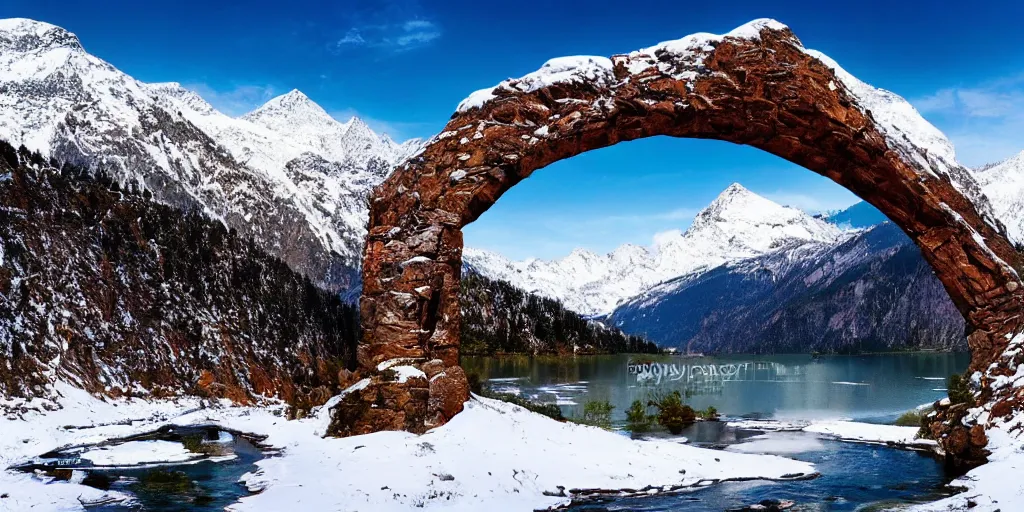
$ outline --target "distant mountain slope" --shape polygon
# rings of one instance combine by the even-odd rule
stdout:
[[[856,229],[872,227],[888,221],[888,218],[879,210],[867,202],[861,201],[845,209],[825,216],[824,219],[844,229]]]
[[[617,329],[592,320],[588,320],[567,309],[558,301],[528,293],[506,282],[492,280],[474,272],[467,272],[462,279],[460,292],[461,322],[461,353],[465,355],[491,355],[503,353],[537,354],[649,353],[658,351],[657,346],[637,336],[626,335]]]
[[[531,260],[512,262],[495,253],[467,248],[463,254],[466,266],[490,278],[507,281],[527,291],[562,301],[569,309],[588,315],[608,313],[621,301],[633,296],[658,283],[683,275],[709,270],[723,264],[769,253],[794,244],[835,241],[842,235],[839,228],[796,209],[779,205],[753,193],[738,184],[733,184],[697,215],[689,229],[683,234],[663,240],[651,250],[630,244],[624,245],[604,257],[579,248],[564,259],[552,261]]]
[[[849,352],[918,349],[966,349],[963,320],[916,246],[894,224],[888,223],[849,236],[839,244],[811,243],[722,266],[702,274],[689,275],[654,287],[617,308],[607,322],[630,333],[642,335],[664,347],[701,352]]]
[[[1004,161],[979,168],[974,173],[984,192],[988,197],[997,216],[1005,225],[1011,240],[1024,248],[1024,150],[1022,152]]]
[[[183,212],[144,198],[149,194],[122,190],[117,183],[70,166],[55,170],[40,155],[16,150],[0,140],[0,362],[0,396],[47,396],[52,381],[59,378],[97,393],[172,395],[190,393],[230,398],[244,402],[258,396],[275,396],[302,407],[323,402],[337,391],[339,369],[354,366],[358,326],[357,311],[255,246],[252,242],[195,211]]]
[[[359,264],[366,214],[365,200],[371,189],[388,175],[395,164],[419,150],[419,140],[400,145],[375,134],[357,118],[341,124],[297,90],[274,99],[238,120],[220,113],[196,94],[175,83],[145,84],[85,51],[76,36],[59,27],[27,19],[0,20],[0,137],[50,156],[91,169],[103,169],[123,184],[130,182],[150,191],[158,201],[174,206],[197,209],[256,240],[259,245],[326,288],[345,291],[355,282],[354,270]]]

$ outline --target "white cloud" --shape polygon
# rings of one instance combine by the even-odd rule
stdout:
[[[969,86],[945,88],[911,101],[925,117],[946,133],[956,148],[958,159],[971,167],[999,161],[1024,149],[1024,96],[1024,74],[1012,76],[987,81]]]
[[[185,88],[195,91],[216,109],[230,116],[239,116],[251,111],[277,95],[275,87],[268,85],[255,85],[237,84],[225,89],[213,87],[204,83],[183,84]]]
[[[361,35],[359,30],[355,28],[351,28],[346,34],[346,35],[337,41],[337,46],[352,45],[362,45],[366,43],[366,40]]]
[[[337,49],[344,49],[348,47],[365,47],[389,51],[398,52],[409,50],[423,46],[441,37],[442,31],[436,23],[421,19],[411,19],[395,23],[369,24],[349,28],[345,35],[336,42]]]

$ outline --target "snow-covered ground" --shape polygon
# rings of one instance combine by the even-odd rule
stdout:
[[[821,423],[814,423],[804,428],[803,431],[827,435],[846,441],[886,444],[901,447],[932,450],[939,445],[934,440],[917,438],[918,427],[870,424],[847,421],[830,421]]]
[[[0,418],[0,463],[4,468],[58,448],[99,442],[154,430],[163,425],[213,425],[267,436],[266,443],[280,451],[256,463],[259,470],[242,478],[251,490],[263,490],[230,507],[236,512],[304,508],[311,510],[406,510],[417,507],[448,510],[530,510],[567,504],[574,489],[642,490],[653,493],[730,479],[765,478],[772,479],[795,478],[815,473],[811,463],[748,451],[786,454],[792,451],[774,438],[760,450],[756,439],[745,450],[708,450],[668,440],[634,441],[622,435],[587,426],[557,422],[504,402],[474,397],[454,420],[421,436],[400,432],[385,432],[342,439],[319,437],[317,414],[304,420],[284,420],[282,406],[238,407],[186,398],[172,401],[100,400],[67,385],[59,385],[61,409],[45,410],[40,402],[29,403],[20,417]],[[1011,478],[1024,463],[1019,444],[999,429],[992,432],[993,462],[975,470],[956,483],[972,491],[918,509],[928,511],[964,505],[968,499],[983,506],[977,510],[1011,510],[1014,500],[1021,500],[1024,484]],[[0,477],[0,510],[82,510],[81,502],[126,496],[67,482],[48,483],[36,476],[5,470]],[[871,425],[842,421],[832,421],[799,426],[804,431],[845,440],[913,445],[913,428]],[[105,450],[86,449],[86,453],[120,464],[155,462],[155,453],[136,441]],[[185,453],[169,444],[159,451],[169,460],[177,460]],[[774,423],[746,422],[743,427],[799,427]],[[796,439],[801,448],[809,441]]]
[[[52,450],[146,432],[167,424],[188,425],[211,424],[268,436],[265,442],[281,452],[258,462],[258,471],[245,477],[246,486],[263,492],[245,498],[231,509],[239,511],[285,510],[301,507],[311,510],[407,510],[416,506],[448,510],[529,510],[567,503],[571,489],[641,489],[652,486],[668,489],[736,478],[793,478],[815,472],[812,464],[781,457],[714,451],[668,441],[636,441],[597,428],[557,422],[507,403],[476,397],[466,404],[466,410],[445,426],[420,436],[402,432],[385,432],[343,439],[322,438],[317,435],[318,419],[285,421],[281,405],[256,408],[204,403],[191,398],[174,401],[100,400],[70,386],[60,385],[61,410],[27,410],[20,417],[0,419],[0,464],[5,468]],[[124,496],[66,482],[47,483],[35,476],[6,470],[0,474],[0,510],[81,510],[81,502]],[[118,463],[153,462],[153,454],[137,450],[138,442],[105,452]],[[164,450],[173,459],[180,453]]]

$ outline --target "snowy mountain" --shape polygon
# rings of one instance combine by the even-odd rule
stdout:
[[[846,229],[856,229],[873,227],[889,220],[883,213],[872,205],[864,201],[860,201],[845,209],[827,214],[823,217],[831,223]]]
[[[1010,239],[1018,244],[1024,245],[1024,150],[1022,152],[1004,161],[979,168],[974,173],[984,192],[989,199],[996,215],[1005,225]]]
[[[894,224],[887,222],[869,229],[850,232],[835,243],[811,242],[720,266],[708,272],[683,276],[653,287],[619,306],[606,322],[628,333],[643,336],[661,346],[696,352],[741,353],[886,351],[912,349],[966,349],[963,319],[913,242]]]
[[[682,234],[660,238],[655,246],[648,248],[627,244],[604,256],[579,248],[563,259],[552,261],[531,260],[512,262],[495,253],[467,248],[464,253],[465,265],[490,278],[504,280],[528,291],[562,301],[569,308],[588,315],[609,314],[621,300],[634,296],[656,284],[679,276],[703,272],[726,263],[754,257],[809,242],[834,242],[844,235],[838,227],[793,208],[782,206],[751,192],[738,184],[732,184],[697,215],[689,229]]]
[[[103,168],[121,182],[149,190],[160,201],[180,208],[197,209],[246,235],[302,273],[329,289],[347,289],[354,281],[365,233],[365,199],[372,187],[381,182],[398,162],[420,150],[418,139],[399,145],[386,136],[379,136],[357,118],[339,123],[300,91],[292,91],[237,119],[220,113],[197,94],[176,83],[147,84],[137,80],[85,51],[75,35],[57,26],[26,19],[0,20],[0,137],[40,152],[45,156],[91,168]]]

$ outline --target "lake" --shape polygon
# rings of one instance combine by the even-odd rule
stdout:
[[[899,353],[855,356],[819,356],[801,355],[692,357],[651,355],[561,356],[463,357],[462,364],[468,374],[476,373],[496,391],[513,392],[538,401],[559,404],[567,416],[580,416],[586,400],[606,400],[615,406],[613,420],[624,424],[625,410],[633,400],[645,400],[654,392],[678,390],[691,395],[687,402],[697,410],[713,405],[721,414],[732,417],[763,417],[779,419],[833,419],[842,418],[875,423],[890,423],[906,410],[946,397],[945,380],[950,374],[963,372],[969,364],[969,353]]]
[[[809,355],[688,357],[655,355],[623,355],[564,357],[463,357],[462,364],[468,374],[477,373],[494,391],[514,393],[541,402],[558,404],[566,416],[581,416],[587,400],[606,400],[615,406],[612,417],[615,428],[625,424],[625,411],[633,400],[645,401],[653,393],[678,390],[689,396],[686,402],[698,410],[713,405],[724,417],[806,421],[844,419],[874,423],[892,423],[901,413],[946,396],[945,380],[950,374],[963,372],[969,364],[969,354],[929,353],[900,353],[870,355],[813,357]],[[698,422],[681,433],[689,443],[720,449],[775,454],[815,463],[821,476],[813,480],[788,482],[753,481],[724,483],[676,495],[647,498],[612,498],[572,505],[571,511],[645,510],[654,511],[688,510],[692,512],[738,510],[766,499],[795,501],[793,510],[838,511],[882,510],[902,504],[932,501],[951,494],[942,462],[927,454],[874,445],[842,442],[803,432],[777,432],[735,428],[724,422]]]

